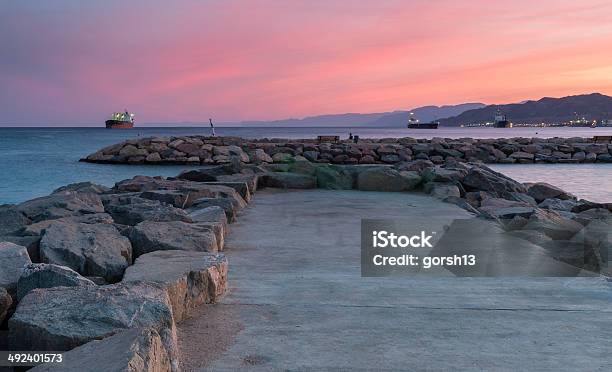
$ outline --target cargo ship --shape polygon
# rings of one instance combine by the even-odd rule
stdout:
[[[134,127],[134,114],[130,113],[126,110],[125,112],[116,112],[112,114],[110,119],[106,120],[105,124],[107,129],[128,129]]]
[[[494,126],[497,128],[512,128],[512,123],[508,121],[506,115],[503,115],[498,109],[494,118]]]
[[[439,125],[439,122],[437,121],[428,122],[424,123],[419,122],[419,120],[415,118],[414,113],[410,113],[410,116],[408,121],[407,128],[412,129],[437,129]]]

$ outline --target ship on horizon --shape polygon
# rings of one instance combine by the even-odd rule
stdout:
[[[513,128],[513,123],[509,122],[506,115],[502,114],[500,110],[498,109],[494,118],[494,126],[497,128]]]
[[[134,113],[129,113],[126,109],[125,112],[116,112],[112,114],[110,119],[106,120],[105,124],[107,129],[128,129],[134,127]]]
[[[439,121],[434,121],[423,123],[419,122],[419,120],[413,115],[415,114],[411,112],[408,121],[407,128],[412,129],[438,129],[439,123]]]

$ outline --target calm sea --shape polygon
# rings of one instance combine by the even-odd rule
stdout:
[[[129,130],[107,130],[103,128],[0,128],[0,203],[15,203],[48,194],[57,187],[70,183],[90,180],[110,187],[117,181],[137,175],[151,175],[174,176],[187,166],[128,166],[79,163],[79,159],[105,146],[131,138],[157,136],[210,134],[208,128],[191,128],[137,128]],[[457,138],[465,137],[486,138],[517,137],[590,137],[594,135],[612,135],[612,128],[520,128],[506,129],[484,128],[456,128],[432,130],[412,130],[397,128],[317,128],[221,127],[216,129],[217,135],[229,135],[250,138],[313,138],[318,135],[333,135],[348,136],[349,131],[364,138],[402,137],[408,136],[420,138],[442,137]],[[572,192],[580,197],[596,201],[612,201],[612,164],[548,165],[497,165],[493,167],[520,181],[545,181]]]

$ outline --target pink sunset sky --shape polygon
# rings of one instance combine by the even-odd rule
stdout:
[[[210,116],[219,121],[264,120],[332,113],[393,111],[432,104],[453,104],[465,102],[506,103],[529,99],[595,92],[612,94],[612,3],[608,1],[523,0],[505,1],[316,0],[304,1],[259,0],[231,1],[101,1],[61,0],[33,2],[0,0],[0,125],[100,125],[110,112],[126,108],[137,113],[138,122],[206,121]]]

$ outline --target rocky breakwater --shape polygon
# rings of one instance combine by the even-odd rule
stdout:
[[[591,163],[595,162],[612,163],[612,143],[601,141],[597,142],[592,138],[520,138],[474,139],[470,138],[452,139],[448,138],[416,139],[408,137],[401,138],[361,139],[358,144],[351,141],[343,141],[339,143],[320,143],[311,139],[296,140],[278,139],[249,140],[233,137],[219,137],[187,136],[185,137],[166,137],[135,139],[107,147],[85,157],[82,161],[97,163],[142,164],[180,164],[205,165],[230,163],[232,158],[237,158],[244,163],[260,164],[265,163],[286,163],[297,157],[319,163],[346,164],[392,164],[413,160],[428,160],[436,164],[443,164],[447,161],[514,164],[543,163]]]
[[[427,159],[411,159],[388,164],[333,164],[309,160],[306,156],[283,153],[283,162],[254,165],[238,154],[228,156],[228,163],[184,171],[175,178],[137,176],[117,183],[111,189],[85,182],[62,187],[50,195],[15,205],[0,206],[0,319],[8,328],[9,347],[14,350],[67,350],[61,370],[80,371],[99,370],[98,366],[109,366],[106,370],[163,371],[180,369],[174,324],[183,320],[195,306],[216,302],[227,288],[227,261],[222,252],[227,231],[259,187],[299,189],[316,188],[395,192],[424,192],[472,212],[476,217],[496,220],[509,234],[526,240],[547,251],[554,258],[581,270],[610,275],[607,253],[612,246],[610,235],[612,204],[588,202],[546,183],[520,183],[490,169],[478,162],[467,162],[454,156],[446,157],[442,163]],[[46,370],[54,367],[42,364],[33,370]]]
[[[608,251],[612,251],[612,203],[596,203],[577,198],[565,191],[547,183],[520,183],[479,163],[467,163],[450,159],[441,164],[435,164],[429,160],[416,160],[401,162],[394,165],[339,165],[314,163],[306,161],[294,161],[287,164],[271,164],[263,166],[270,172],[263,177],[265,185],[277,187],[299,188],[357,189],[367,191],[422,191],[442,200],[462,207],[477,217],[497,221],[506,233],[526,240],[546,250],[553,258],[576,267],[577,271],[584,270],[610,276],[612,271],[608,266]]]
[[[12,350],[41,350],[66,351],[62,366],[40,365],[33,370],[57,369],[66,371],[118,370],[127,371],[175,371],[180,369],[176,339],[175,324],[188,316],[190,310],[203,304],[213,304],[226,292],[228,264],[224,253],[224,239],[230,226],[256,190],[258,175],[246,165],[238,171],[228,165],[209,168],[209,182],[153,177],[137,177],[119,182],[111,188],[85,182],[62,187],[50,195],[15,205],[0,205],[0,322],[8,332],[8,339],[3,341]]]

